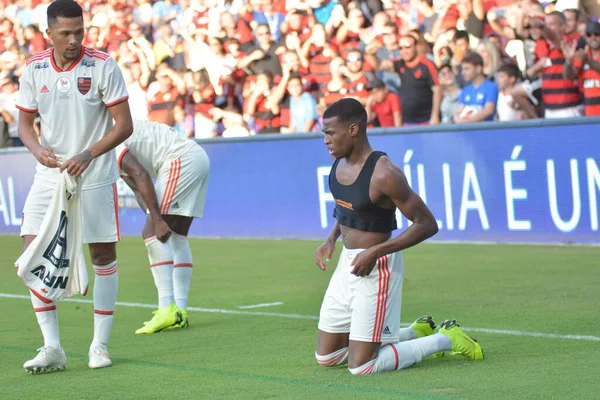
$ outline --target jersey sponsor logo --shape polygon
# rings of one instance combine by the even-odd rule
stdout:
[[[62,77],[58,80],[57,84],[57,88],[60,92],[65,93],[67,93],[71,88],[71,83],[69,79]]]
[[[171,208],[174,209],[179,209],[179,206],[177,202],[175,202],[171,204]]]
[[[49,93],[49,90],[46,85],[42,85],[44,86],[40,89],[39,93]]]
[[[36,63],[33,65],[34,70],[45,69],[50,67],[50,66],[49,62],[45,61],[46,62]]]
[[[81,65],[85,67],[94,67],[96,66],[95,61],[91,60],[85,60],[85,59],[81,61]]]
[[[86,94],[90,91],[91,87],[91,77],[79,77],[77,80],[77,87],[80,93],[84,95]]]
[[[346,208],[350,210],[354,210],[353,207],[354,206],[350,203],[339,199],[335,199],[336,204],[340,205],[342,207]]]
[[[386,325],[384,329],[383,330],[382,334],[385,335],[391,335],[391,332],[388,326]]]
[[[596,79],[586,79],[583,84],[583,88],[586,89],[599,89],[600,87],[600,80]]]
[[[422,73],[421,69],[417,69],[414,74],[415,79],[420,79],[422,77]]]

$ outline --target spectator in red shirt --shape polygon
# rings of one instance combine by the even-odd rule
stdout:
[[[370,94],[365,107],[368,113],[369,123],[373,123],[376,120],[375,126],[382,127],[398,127],[402,126],[402,111],[399,97],[395,94],[389,91],[384,82],[377,78],[372,80],[369,86],[370,90]]]

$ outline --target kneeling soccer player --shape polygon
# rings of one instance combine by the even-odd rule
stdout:
[[[148,215],[142,233],[147,249],[151,269],[158,292],[158,310],[154,311],[154,317],[137,330],[137,334],[158,332],[165,329],[184,328],[189,326],[187,310],[188,297],[192,273],[193,261],[187,237],[193,218],[201,218],[203,214],[210,168],[209,158],[203,149],[196,143],[179,135],[167,125],[147,121],[133,120],[134,132],[117,150],[119,168],[123,173],[122,178],[132,188],[140,205]],[[141,187],[148,183],[150,177],[156,179],[154,200]],[[135,164],[143,166],[143,170],[136,168]],[[168,230],[161,222],[166,221]],[[147,204],[155,200],[156,204]]]
[[[483,352],[479,344],[461,331],[455,320],[443,321],[438,332],[434,334],[435,324],[430,316],[421,317],[408,328],[400,329],[400,314],[403,268],[401,251],[417,244],[434,235],[438,230],[436,220],[421,198],[410,187],[402,171],[392,163],[385,153],[371,149],[366,132],[367,114],[364,108],[357,100],[347,98],[332,104],[324,114],[324,142],[335,159],[329,177],[330,190],[336,202],[334,217],[338,220],[327,240],[316,250],[316,264],[323,270],[328,269],[322,259],[330,260],[335,248],[335,242],[341,234],[344,247],[321,306],[316,357],[321,366],[335,366],[347,363],[351,374],[367,374],[410,367],[430,355],[435,355],[450,350],[473,360],[483,360]],[[397,229],[395,214],[396,209],[414,223],[398,236],[391,240],[391,232]]]

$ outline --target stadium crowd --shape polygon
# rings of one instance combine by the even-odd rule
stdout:
[[[110,54],[120,65],[128,86],[132,117],[167,123],[182,135],[195,138],[244,136],[265,133],[319,132],[321,115],[326,107],[342,97],[356,97],[366,106],[371,127],[394,127],[431,124],[458,124],[485,121],[508,121],[540,117],[555,118],[600,115],[600,76],[593,61],[600,61],[600,6],[598,1],[472,0],[81,0],[86,28],[84,45]],[[17,132],[18,113],[14,105],[20,72],[29,56],[52,46],[44,32],[47,28],[46,9],[52,0],[0,0],[0,147],[20,144]]]

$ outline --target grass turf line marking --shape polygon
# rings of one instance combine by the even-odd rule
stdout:
[[[421,400],[460,400],[455,397],[448,397],[443,395],[397,391],[392,389],[382,389],[363,386],[310,381],[308,380],[288,378],[240,372],[173,364],[169,364],[123,358],[113,358],[113,365],[111,369],[117,368],[121,365],[131,365],[143,367],[174,370],[183,372],[207,374],[211,375],[256,381],[323,389],[338,390],[350,392],[365,393],[376,395],[383,395]],[[0,350],[31,353],[33,349],[24,347],[0,345]],[[87,361],[88,356],[76,353],[66,352],[67,358],[73,358]],[[34,379],[44,376],[48,376],[48,374],[37,375]],[[347,367],[336,367],[345,369]],[[315,365],[315,368],[322,368]],[[368,375],[363,377],[368,379]],[[65,371],[68,372],[69,368]]]
[[[283,302],[274,302],[270,303],[264,303],[252,305],[242,306],[237,306],[237,308],[242,309],[248,309],[264,307],[268,307],[273,306],[282,305],[285,303]]]
[[[460,326],[465,331],[480,332],[485,333],[505,335],[534,337],[554,339],[564,339],[600,342],[600,336],[568,334],[558,334],[538,332],[531,332],[512,330],[484,328],[468,327]],[[196,307],[187,307],[187,311],[194,311],[198,312],[256,316],[277,317],[295,319],[318,320],[318,316],[296,314],[276,313],[253,311],[202,308]],[[117,306],[140,308],[157,309],[156,305],[143,303],[117,302]],[[2,293],[0,293],[0,298],[26,299],[30,301],[30,296]],[[93,300],[79,299],[65,299],[59,301],[78,303],[93,304]],[[402,324],[402,326],[408,326],[411,324]]]

